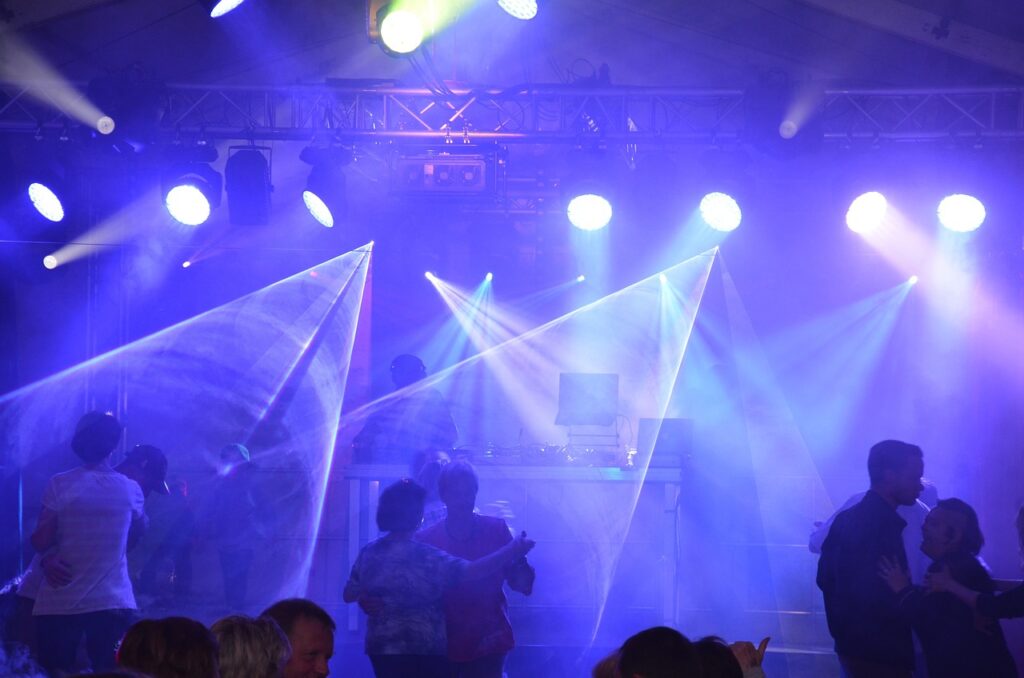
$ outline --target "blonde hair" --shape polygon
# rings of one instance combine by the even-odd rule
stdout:
[[[244,615],[233,615],[221,619],[214,623],[211,628],[219,643],[219,661],[221,678],[279,678],[291,654],[291,647],[287,637],[280,627],[272,618],[264,617],[255,619]]]

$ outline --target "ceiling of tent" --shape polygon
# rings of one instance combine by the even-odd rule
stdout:
[[[429,47],[443,79],[483,85],[506,86],[523,83],[554,83],[589,77],[606,63],[611,84],[695,87],[744,87],[764,71],[783,71],[792,78],[852,87],[954,87],[1020,83],[1024,74],[1024,7],[1021,0],[577,0],[542,0],[536,19],[524,23],[503,15],[490,0],[478,0]],[[6,33],[16,32],[64,75],[78,81],[138,64],[157,78],[171,83],[280,85],[321,82],[325,79],[386,78],[412,85],[420,83],[406,60],[388,57],[366,38],[366,3],[362,0],[250,0],[222,19],[211,20],[199,1],[189,0],[0,0],[0,17]]]

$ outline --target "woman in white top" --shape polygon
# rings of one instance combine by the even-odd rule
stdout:
[[[93,671],[113,669],[116,644],[131,623],[136,604],[128,575],[126,554],[130,536],[134,541],[145,527],[142,490],[138,483],[117,472],[109,464],[110,456],[121,437],[121,426],[110,413],[89,412],[78,421],[72,441],[72,449],[83,462],[81,466],[50,478],[44,491],[39,523],[30,540],[38,553],[57,556],[70,570],[70,582],[58,587],[45,580],[40,585],[33,610],[36,621],[37,649],[41,663],[51,672],[75,670],[75,651],[84,634]]]

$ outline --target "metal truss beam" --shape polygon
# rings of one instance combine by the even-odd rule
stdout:
[[[712,144],[727,141],[753,141],[759,130],[775,129],[763,119],[765,107],[743,91],[613,87],[591,89],[549,86],[502,90],[490,88],[437,91],[412,88],[336,85],[264,88],[167,85],[158,133],[165,140],[196,138],[264,141],[271,140],[308,141],[325,136],[344,143],[404,142],[429,144],[482,142],[548,144],[600,143],[648,145]],[[1002,87],[970,89],[827,90],[818,97],[809,125],[826,140],[863,139],[914,141],[961,139],[1024,140],[1024,88]],[[0,132],[20,133],[64,127],[73,123],[47,103],[45,84],[35,88],[34,97],[23,87],[0,82]]]

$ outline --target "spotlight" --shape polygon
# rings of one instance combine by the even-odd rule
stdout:
[[[917,275],[914,275],[910,276],[907,282],[911,286],[915,285],[919,281],[919,277]]]
[[[220,18],[243,4],[244,0],[199,0],[209,11],[210,18]]]
[[[269,156],[272,150],[264,147],[245,146],[228,148],[229,155],[224,169],[225,189],[228,197],[229,217],[231,224],[248,226],[265,225],[269,220],[271,185]]]
[[[581,274],[576,277],[576,282],[580,283],[584,282],[586,278],[584,274]]]
[[[207,164],[196,162],[179,165],[164,176],[163,191],[165,205],[173,218],[184,225],[197,226],[206,222],[212,211],[220,205],[223,180],[220,175]],[[217,151],[211,149],[215,158]]]
[[[96,126],[97,130],[103,135],[110,135],[114,130],[116,125],[114,120],[109,116],[104,115],[98,119]]]
[[[538,8],[536,0],[498,0],[498,5],[510,15],[521,20],[529,20],[534,18],[537,14]]]
[[[431,271],[426,271],[424,274],[425,278],[431,282],[435,281],[436,277]]]
[[[421,17],[415,12],[403,9],[387,12],[380,23],[380,34],[382,43],[387,50],[399,55],[411,53],[419,47],[425,36],[425,28]]]
[[[973,196],[962,194],[954,194],[946,197],[939,204],[937,212],[940,223],[948,230],[962,233],[971,232],[979,228],[986,218],[986,211],[982,202]]]
[[[183,269],[191,268],[190,267],[193,263],[189,260],[185,260],[181,265]]]
[[[883,225],[887,210],[887,200],[881,193],[873,191],[862,194],[853,200],[846,214],[846,223],[849,229],[860,234],[869,234],[875,232]]]
[[[713,229],[722,232],[730,232],[734,230],[740,225],[742,218],[742,213],[738,204],[732,196],[721,192],[713,192],[705,195],[700,202],[699,208],[703,222]]]
[[[661,285],[667,285],[668,281],[667,277],[664,273],[660,273],[658,277]]]
[[[39,213],[46,219],[55,223],[60,222],[64,219],[65,213],[63,203],[55,190],[46,184],[39,182],[34,182],[28,185],[28,196],[33,205]]]
[[[58,266],[58,262],[57,258],[53,255],[48,255],[43,258],[43,264],[46,269],[53,270]]]
[[[799,130],[799,126],[794,120],[786,119],[779,125],[779,135],[784,139],[789,140],[796,136],[796,135]]]
[[[599,230],[607,226],[612,217],[612,207],[610,203],[605,197],[594,194],[584,194],[573,197],[570,201],[567,208],[567,216],[572,225],[580,230],[589,231]]]
[[[493,279],[493,273],[489,272],[488,272],[485,277],[485,282],[491,282]]]
[[[351,155],[347,150],[337,147],[320,148],[311,146],[302,150],[299,157],[302,161],[312,166],[302,198],[304,203],[316,221],[325,227],[330,228],[343,219],[347,205],[346,194],[346,179],[342,167],[352,160]]]

